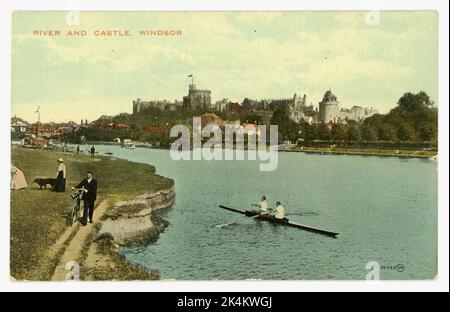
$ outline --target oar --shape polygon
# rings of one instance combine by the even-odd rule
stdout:
[[[235,224],[239,223],[237,222],[239,221],[235,221],[230,223],[224,224],[220,224],[214,226],[217,228],[222,228]]]
[[[238,221],[233,221],[235,222],[227,223],[228,224],[223,224],[215,225],[216,228],[223,228],[228,226],[233,225],[238,223]],[[262,215],[268,214],[266,213],[262,214],[258,214],[252,217],[250,217],[250,219],[254,219]]]

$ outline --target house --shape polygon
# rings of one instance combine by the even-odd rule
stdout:
[[[239,129],[241,125],[241,123],[239,119],[238,120],[232,121],[227,121],[225,122],[225,126],[229,126],[231,128],[235,129]]]
[[[144,126],[144,131],[153,134],[158,134],[163,135],[168,133],[169,131],[168,126],[164,125],[149,125],[145,127]]]
[[[47,138],[52,136],[54,134],[55,126],[54,124],[50,123],[38,123],[40,122],[32,124],[32,132],[38,135],[38,136],[47,137]]]
[[[223,119],[217,115],[213,113],[207,113],[209,114],[204,114],[201,116],[201,120],[202,126],[203,128],[207,126],[209,124],[214,124],[222,128],[224,125],[225,124]]]
[[[14,117],[12,118],[11,119],[11,132],[20,133],[25,133],[30,132],[31,128],[31,125],[27,122],[20,118]]]
[[[247,134],[251,136],[255,135],[259,136],[261,133],[261,131],[258,125],[259,124],[251,123],[243,123],[243,127],[247,132]]]
[[[74,128],[70,127],[61,127],[53,131],[54,135],[59,136],[65,135],[67,134],[71,134],[74,130]]]
[[[243,109],[243,107],[238,103],[233,102],[229,102],[226,107],[226,110],[232,112],[238,113],[242,111]]]
[[[130,129],[131,127],[130,125],[122,123],[108,123],[103,125],[103,128],[110,129]]]
[[[25,143],[25,134],[20,132],[12,132],[11,135],[11,145],[14,146],[23,146]]]
[[[116,125],[115,123],[115,128],[118,129],[128,129],[133,128],[130,125],[122,123],[117,123]]]

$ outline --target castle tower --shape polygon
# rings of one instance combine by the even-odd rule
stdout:
[[[336,123],[338,119],[340,110],[339,107],[339,102],[337,101],[337,97],[330,91],[332,90],[328,90],[324,95],[323,99],[319,104],[319,117],[320,121],[324,123],[328,123],[331,122]]]
[[[186,108],[208,110],[211,106],[211,90],[203,89],[197,89],[195,84],[191,83],[190,85],[189,83],[189,91],[187,96],[183,97],[183,101],[184,105]]]

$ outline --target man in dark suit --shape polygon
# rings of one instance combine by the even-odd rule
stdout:
[[[87,219],[89,215],[89,223],[93,223],[93,218],[94,206],[97,195],[97,180],[93,178],[92,172],[88,172],[86,177],[82,182],[75,187],[78,189],[84,189],[83,199],[84,203],[84,208],[82,220],[82,224],[84,227],[87,223]]]

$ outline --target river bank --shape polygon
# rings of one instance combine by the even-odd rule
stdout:
[[[161,232],[165,229],[168,224],[167,222],[157,217],[154,212],[161,209],[165,209],[171,206],[175,200],[175,194],[173,187],[167,189],[152,193],[139,196],[131,200],[117,203],[109,208],[102,217],[99,225],[92,234],[92,239],[90,245],[84,247],[82,257],[80,264],[83,269],[81,273],[81,279],[94,281],[103,280],[152,280],[160,278],[155,274],[147,271],[141,267],[133,266],[117,253],[120,247],[154,243]]]
[[[402,148],[395,148],[391,147],[387,148],[369,148],[347,147],[302,147],[280,144],[277,149],[281,152],[297,152],[314,154],[333,155],[343,155],[366,156],[391,157],[402,158],[432,159],[436,159],[438,153],[437,148],[424,148],[420,149]],[[111,146],[119,146],[121,145],[113,142],[90,142],[86,145],[88,146],[97,144]],[[163,146],[158,147],[140,146],[136,145],[136,148],[158,149],[169,150],[171,147]],[[249,146],[245,145],[244,149],[246,150]],[[237,149],[234,145],[233,150]],[[225,148],[224,144],[221,148]]]
[[[298,146],[281,144],[277,146],[280,152],[294,152],[315,154],[334,155],[343,155],[366,156],[392,157],[403,158],[436,159],[438,152],[437,147],[422,148],[400,147],[392,146],[383,148],[365,147],[307,147],[302,147]],[[113,142],[86,142],[86,146],[96,145],[117,146],[121,146],[120,144]],[[158,149],[169,150],[170,146],[150,146],[136,145],[136,148]],[[248,149],[248,147],[245,143],[244,150]],[[237,146],[232,146],[235,151]],[[224,144],[222,148],[226,148]],[[72,150],[76,150],[73,146]]]
[[[141,164],[118,159],[99,156],[92,158],[83,155],[45,150],[13,148],[11,152],[12,162],[24,172],[29,186],[25,189],[11,191],[11,251],[10,264],[11,276],[16,280],[31,280],[44,281],[54,279],[56,269],[62,265],[61,260],[70,252],[74,253],[73,261],[80,265],[81,280],[146,280],[159,279],[156,274],[129,263],[117,253],[118,246],[135,244],[154,240],[167,224],[153,215],[155,210],[167,208],[173,204],[175,199],[174,184],[172,180],[157,175],[153,166],[146,164]],[[68,189],[80,182],[88,170],[93,172],[98,182],[98,198],[96,204],[106,206],[96,211],[94,218],[95,224],[87,227],[76,226],[70,229],[67,224],[67,216],[71,209],[72,201]],[[55,193],[48,190],[39,190],[38,186],[31,181],[38,177],[55,177],[56,161],[58,157],[63,157],[67,168],[67,184],[65,193]],[[83,229],[84,233],[80,242],[73,244],[79,237]]]
[[[437,151],[417,150],[409,150],[377,149],[368,149],[346,148],[295,148],[291,150],[284,150],[287,152],[300,152],[312,154],[335,155],[342,155],[365,156],[391,157],[404,158],[433,159],[437,157]]]

